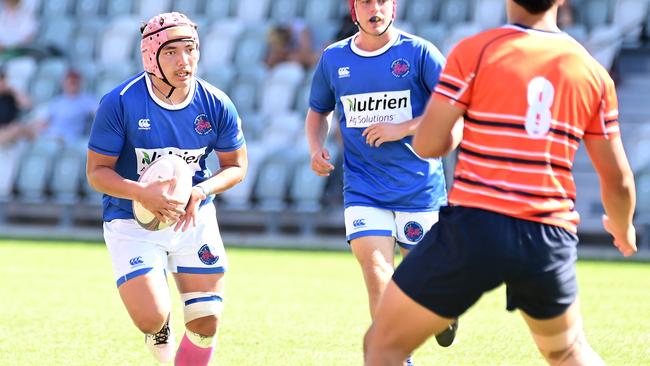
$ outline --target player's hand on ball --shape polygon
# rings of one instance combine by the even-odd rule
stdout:
[[[147,183],[142,183],[143,189],[138,200],[142,205],[146,209],[155,215],[157,219],[163,222],[175,222],[186,213],[182,207],[184,203],[177,200],[172,197],[169,192],[176,183],[176,177],[171,178],[155,180]]]
[[[614,227],[614,224],[610,220],[607,215],[603,215],[602,218],[603,225],[607,232],[608,232],[613,236],[614,240],[614,244],[618,249],[625,257],[633,255],[637,252],[636,239],[636,232],[635,228],[632,224],[626,229],[622,230]]]
[[[362,132],[362,136],[366,137],[366,143],[372,146],[377,147],[381,146],[382,143],[392,141],[398,141],[406,136],[403,126],[399,124],[382,123],[378,123],[372,125],[368,127]]]
[[[174,228],[174,231],[178,231],[180,229],[183,233],[189,228],[190,224],[194,227],[196,227],[196,217],[198,213],[199,206],[201,201],[205,200],[207,197],[202,189],[195,186],[192,190],[191,194],[186,206],[184,215],[180,217]]]
[[[311,169],[319,176],[329,176],[331,171],[334,170],[334,167],[329,161],[331,158],[329,151],[325,148],[321,148],[312,154],[311,159]]]

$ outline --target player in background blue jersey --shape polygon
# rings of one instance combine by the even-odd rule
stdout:
[[[310,149],[312,169],[320,176],[328,176],[334,167],[330,162],[330,152],[323,146],[329,127],[327,118],[332,111],[337,110],[343,143],[344,165],[344,195],[346,235],[351,248],[361,267],[368,292],[371,318],[394,269],[394,254],[396,241],[404,255],[417,244],[437,220],[439,207],[446,204],[446,189],[441,159],[422,159],[412,150],[411,141],[429,97],[437,82],[446,60],[429,41],[400,31],[393,26],[396,7],[394,0],[349,0],[351,15],[360,30],[354,36],[331,45],[325,49],[314,74],[305,126]],[[453,327],[439,337],[439,343],[446,346],[451,343],[455,331]]]
[[[144,71],[121,84],[103,97],[94,122],[88,146],[87,178],[92,187],[103,193],[104,238],[111,256],[119,293],[132,320],[145,335],[145,343],[161,363],[175,361],[175,365],[208,365],[215,347],[217,327],[221,317],[225,273],[227,261],[217,224],[213,196],[235,185],[244,178],[248,166],[245,143],[236,109],[225,94],[206,82],[195,77],[199,54],[199,41],[196,25],[181,13],[166,13],[153,17],[142,29],[141,47]],[[195,173],[193,180],[194,187],[188,202],[174,201],[166,192],[173,181],[169,179],[143,183],[137,181],[142,171],[158,157],[165,154],[180,155]],[[184,304],[186,331],[174,357],[175,342],[169,323],[171,303],[166,277],[167,270],[172,273]],[[148,231],[140,227],[133,218],[132,203],[136,200],[162,220],[177,221],[177,225],[158,231]],[[206,168],[205,159],[214,150],[220,163],[219,171],[212,173]],[[176,207],[185,204],[185,210]]]

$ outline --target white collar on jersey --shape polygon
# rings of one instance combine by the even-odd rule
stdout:
[[[502,28],[514,29],[532,34],[535,34],[544,36],[555,37],[559,37],[564,38],[568,36],[568,34],[562,31],[557,32],[551,31],[541,30],[520,25],[521,24],[507,24],[502,26]]]
[[[374,51],[366,51],[361,49],[355,44],[354,40],[358,37],[359,33],[355,34],[350,40],[350,45],[353,52],[358,55],[364,57],[372,57],[380,55],[384,53],[397,42],[398,39],[401,32],[399,30],[396,32],[394,32],[394,36],[390,39],[388,43],[379,49]]]
[[[162,100],[156,96],[153,90],[152,86],[152,82],[149,75],[144,71],[145,79],[148,91],[149,94],[156,104],[163,108],[170,110],[179,110],[184,108],[189,105],[192,100],[194,96],[197,81],[195,77],[190,86],[190,90],[185,100],[178,104],[174,105],[168,103]]]

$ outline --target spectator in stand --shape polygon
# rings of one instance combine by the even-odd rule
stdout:
[[[335,36],[334,42],[342,40],[352,36],[358,32],[358,28],[356,24],[352,20],[348,14],[344,14],[341,19],[340,26]]]
[[[74,143],[87,135],[89,131],[89,127],[98,105],[97,99],[93,96],[83,91],[82,88],[83,81],[82,76],[77,70],[69,69],[62,82],[63,93],[53,99],[50,103],[45,121],[43,121],[46,126],[45,135],[60,140],[66,144]]]
[[[0,57],[4,59],[22,55],[29,52],[33,47],[31,44],[38,28],[38,23],[32,12],[23,7],[20,0],[2,0],[2,7],[0,10]]]
[[[564,4],[558,7],[557,24],[560,29],[565,30],[575,25],[575,21],[576,15],[575,10],[572,4],[567,0]]]
[[[265,60],[266,65],[271,68],[282,62],[295,62],[300,64],[306,69],[310,69],[318,60],[319,54],[314,50],[311,32],[306,24],[302,21],[297,19],[290,24],[283,24],[277,25],[271,28],[267,37],[268,47],[268,51]]]
[[[24,138],[33,138],[38,130],[37,125],[31,125],[24,124],[19,121],[19,117],[21,112],[29,108],[30,102],[28,98],[15,90],[9,85],[5,77],[4,71],[0,70],[0,147],[8,147]]]

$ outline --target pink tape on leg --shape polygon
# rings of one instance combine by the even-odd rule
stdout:
[[[203,348],[196,345],[184,334],[175,357],[175,366],[207,366],[212,356],[214,350],[213,346],[207,348]]]

